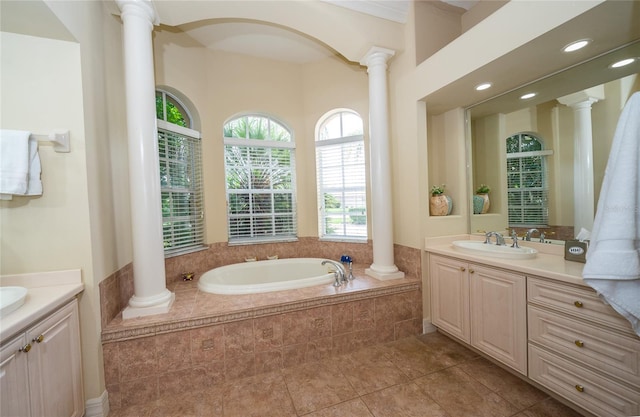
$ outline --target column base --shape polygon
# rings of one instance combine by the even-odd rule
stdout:
[[[122,313],[123,319],[124,320],[140,317],[153,315],[160,314],[164,314],[168,313],[175,299],[175,294],[171,292],[168,299],[160,303],[149,306],[139,307],[134,307],[130,305],[125,308]]]
[[[370,268],[365,269],[365,275],[372,277],[379,280],[390,280],[395,279],[404,278],[405,276],[404,272],[398,270],[394,265],[393,268],[388,268],[388,270],[381,270],[377,269],[373,264]]]

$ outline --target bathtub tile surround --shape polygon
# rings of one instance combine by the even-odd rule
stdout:
[[[196,282],[177,282],[173,288],[176,300],[169,314],[123,320],[120,314],[103,329],[105,376],[111,408],[128,407],[162,398],[167,395],[178,395],[185,387],[218,385],[261,374],[280,371],[306,363],[332,361],[334,357],[364,347],[392,341],[421,332],[422,318],[421,280],[418,276],[389,281],[379,281],[364,275],[364,265],[356,265],[354,272],[357,278],[344,287],[334,288],[330,284],[271,293],[239,295],[222,295],[199,292]]]
[[[242,262],[249,257],[255,257],[261,261],[277,254],[279,258],[308,257],[320,257],[337,260],[344,254],[349,254],[356,264],[370,264],[373,258],[371,240],[367,243],[328,242],[320,241],[316,238],[304,237],[295,242],[231,246],[226,243],[213,243],[205,250],[165,259],[167,287],[170,291],[197,287],[197,280],[184,282],[181,275],[186,272],[194,272],[196,277],[209,270],[220,266]],[[118,271],[106,278],[99,284],[101,307],[101,321],[103,330],[125,307],[133,294],[133,264],[128,264]],[[395,264],[407,275],[421,277],[421,250],[398,245],[394,245]],[[266,293],[263,297],[266,304],[271,304],[273,295]],[[175,304],[180,295],[176,294]]]
[[[175,394],[168,394],[149,401],[112,409],[110,417],[192,416],[197,417],[282,417],[286,416],[331,417],[339,416],[360,417],[403,416],[409,415],[427,417],[581,417],[577,413],[451,339],[438,333],[432,333],[427,335],[413,336],[378,345],[334,355],[327,359],[312,363],[307,363],[218,384],[204,385],[196,377]],[[424,373],[408,374],[403,370],[403,364],[413,363],[417,357],[434,357],[444,362],[433,362],[433,366]]]

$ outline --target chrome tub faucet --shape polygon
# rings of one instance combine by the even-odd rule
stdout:
[[[334,287],[338,287],[342,285],[343,282],[347,282],[348,278],[347,277],[347,273],[343,265],[337,261],[329,260],[324,260],[320,263],[323,265],[329,264],[335,267],[334,278],[335,276],[335,281],[333,284]]]

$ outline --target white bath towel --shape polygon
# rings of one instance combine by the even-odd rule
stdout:
[[[629,100],[624,108],[617,125],[598,203],[591,240],[583,273],[584,280],[609,304],[618,312],[630,321],[636,333],[640,334],[640,93],[636,92]]]
[[[42,184],[40,179],[41,169],[37,140],[31,137],[30,132],[15,130],[3,130],[0,130],[0,193],[3,199],[10,199],[12,195],[38,195],[42,194]]]

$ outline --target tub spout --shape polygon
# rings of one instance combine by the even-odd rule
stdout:
[[[321,264],[325,265],[328,263],[335,267],[336,271],[335,272],[336,282],[335,280],[334,286],[340,286],[342,283],[347,281],[347,273],[344,267],[341,263],[331,260],[323,260]]]

